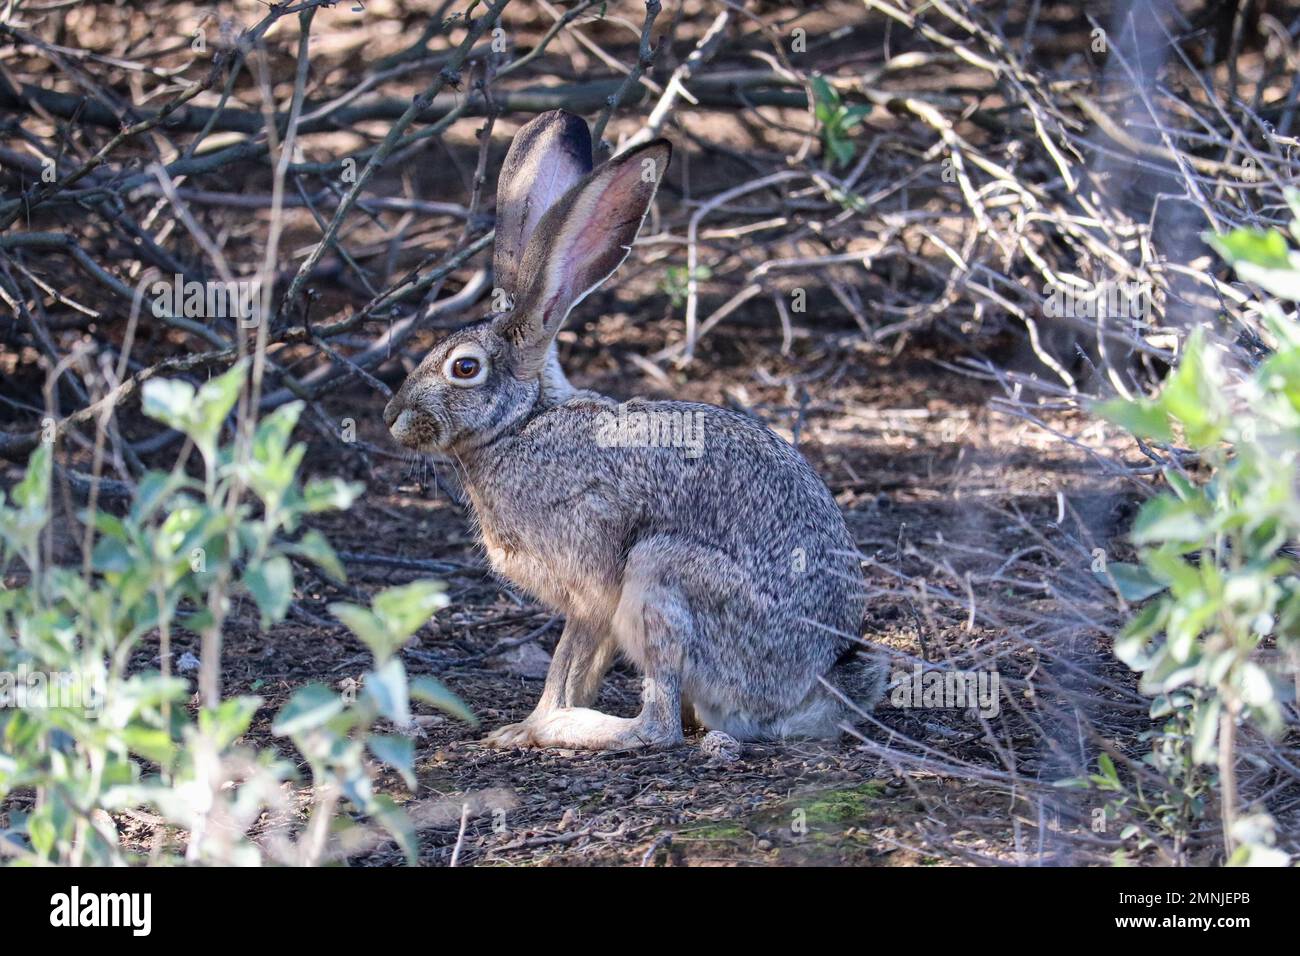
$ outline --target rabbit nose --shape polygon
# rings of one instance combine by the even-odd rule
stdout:
[[[403,410],[396,396],[395,397],[387,403],[383,413],[383,416],[386,426],[391,429]]]

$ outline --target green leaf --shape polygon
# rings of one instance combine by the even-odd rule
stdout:
[[[221,427],[237,400],[244,382],[247,360],[241,360],[226,372],[206,382],[196,391],[189,383],[182,380],[151,379],[144,384],[142,392],[142,406],[146,415],[182,432],[191,438],[209,463],[216,464],[216,443]]]
[[[1300,256],[1293,255],[1293,260],[1286,269],[1269,269],[1249,263],[1240,263],[1235,268],[1237,275],[1243,280],[1257,285],[1269,293],[1279,298],[1294,302],[1300,302]]]
[[[1125,628],[1121,635],[1115,639],[1113,651],[1117,659],[1135,671],[1145,670],[1151,663],[1152,658],[1148,655],[1147,646],[1149,641],[1162,627],[1167,618],[1168,610],[1165,602],[1153,602],[1143,609]]]
[[[1158,400],[1166,412],[1182,424],[1188,441],[1196,448],[1206,448],[1216,443],[1222,431],[1221,410],[1223,398],[1217,375],[1212,375],[1207,356],[1205,339],[1202,330],[1198,328],[1189,336],[1177,367],[1168,380]]]
[[[368,740],[369,749],[380,760],[399,772],[410,790],[416,790],[416,781],[413,770],[414,762],[414,743],[409,737],[398,735],[387,735],[371,734]]]
[[[312,562],[322,569],[330,578],[339,583],[346,583],[347,578],[345,570],[332,547],[324,535],[314,528],[306,532],[300,540],[285,546],[286,551]]]
[[[199,713],[199,723],[200,731],[211,738],[218,750],[224,750],[247,731],[254,715],[263,700],[259,697],[241,696],[222,701],[216,709],[203,708]]]
[[[1254,662],[1247,661],[1242,664],[1240,686],[1242,702],[1248,707],[1257,708],[1267,708],[1275,702],[1275,691],[1267,671]]]
[[[1198,514],[1194,504],[1166,495],[1153,498],[1143,505],[1134,523],[1130,537],[1135,544],[1200,544],[1208,534],[1207,526]]]
[[[293,595],[293,575],[289,560],[282,555],[275,555],[262,562],[248,566],[242,580],[261,611],[261,624],[264,629],[284,618]]]
[[[1257,374],[1257,380],[1271,390],[1284,396],[1294,411],[1300,412],[1300,347],[1291,347],[1276,353],[1267,359],[1260,367]],[[1253,417],[1246,422],[1255,422]]]
[[[249,484],[270,510],[276,508],[287,495],[295,479],[298,467],[305,452],[305,445],[299,444],[290,449],[289,442],[303,406],[301,402],[292,402],[281,407],[260,422],[256,431],[248,471]]]
[[[168,472],[148,471],[139,483],[129,514],[129,520],[134,524],[139,525],[146,521],[183,482],[184,478]]]
[[[164,730],[139,726],[128,726],[121,731],[122,739],[130,751],[162,765],[170,763],[174,750],[174,743]]]
[[[1158,581],[1169,584],[1178,598],[1185,600],[1193,594],[1201,595],[1203,578],[1199,570],[1184,558],[1179,548],[1161,548],[1156,550],[1146,552],[1143,557],[1145,566],[1150,575]]]
[[[847,165],[854,157],[855,150],[852,142],[846,139],[832,138],[827,143],[828,146],[837,166]]]
[[[446,605],[445,584],[437,581],[418,581],[385,590],[373,599],[373,612],[343,601],[329,605],[332,613],[341,620],[369,646],[378,663],[382,664],[437,610]]]
[[[223,423],[235,405],[244,384],[247,359],[237,363],[221,375],[209,380],[200,387],[195,397],[193,418],[190,433],[200,447],[214,448]]]
[[[93,523],[96,530],[102,534],[119,541],[126,542],[130,541],[130,535],[123,521],[116,516],[102,511],[96,511],[93,517]]]
[[[344,703],[341,697],[323,684],[313,683],[300,688],[283,707],[273,723],[272,732],[280,736],[291,736],[321,726],[344,710]]]
[[[36,853],[42,857],[48,858],[52,855],[57,838],[57,833],[48,813],[42,813],[39,809],[29,817],[27,826],[29,838]]]
[[[1144,568],[1136,565],[1118,562],[1112,562],[1107,565],[1111,577],[1118,592],[1126,601],[1133,602],[1142,601],[1165,589],[1168,585],[1154,576]],[[1094,572],[1103,581],[1108,581],[1105,572]]]
[[[838,93],[821,74],[812,76],[811,82],[814,94],[815,104],[815,111],[818,119],[825,123],[834,115],[834,111],[840,105],[840,97]]]
[[[1247,844],[1243,844],[1238,846],[1229,860],[1224,865],[1228,867],[1268,867],[1273,868],[1290,866],[1291,858],[1288,853],[1276,847]]]
[[[407,815],[397,803],[387,794],[379,794],[372,799],[369,811],[376,821],[388,832],[392,835],[404,854],[408,864],[414,866],[418,861],[418,843],[414,826]]]
[[[1091,783],[1087,777],[1073,777],[1071,778],[1065,778],[1053,781],[1051,785],[1054,787],[1066,789],[1090,789]]]
[[[1271,294],[1290,301],[1300,301],[1300,255],[1290,249],[1283,234],[1276,230],[1238,229],[1223,236],[1206,235],[1206,239],[1234,269],[1242,280],[1256,284]],[[1300,228],[1293,223],[1292,228],[1300,240]]]
[[[867,105],[854,105],[844,110],[842,126],[843,129],[851,129],[860,124],[872,111],[872,107]]]
[[[1214,697],[1201,703],[1194,715],[1192,729],[1193,744],[1192,757],[1195,762],[1201,764],[1213,764],[1217,758],[1217,736],[1222,707],[1222,698]]]
[[[1186,478],[1172,467],[1166,467],[1162,472],[1170,487],[1179,498],[1185,501],[1201,500],[1203,496],[1199,489]]]
[[[306,510],[313,513],[329,510],[347,510],[365,488],[359,483],[350,483],[337,478],[311,480],[305,486],[303,492],[303,500]]]
[[[1094,404],[1091,410],[1096,414],[1124,428],[1138,437],[1167,443],[1174,439],[1165,410],[1159,403],[1146,399],[1132,401],[1121,399],[1114,399]]]
[[[394,636],[380,619],[368,609],[346,602],[333,602],[328,607],[330,612],[347,626],[360,639],[369,647],[378,664],[388,660],[405,639]]]
[[[407,680],[405,670],[400,660],[392,659],[365,676],[364,692],[375,704],[381,714],[400,726],[408,724],[411,718],[410,713]]]
[[[112,538],[100,538],[93,547],[91,565],[93,570],[99,573],[125,573],[133,567],[136,559],[127,546],[119,540]]]
[[[155,378],[145,382],[142,389],[142,409],[145,415],[188,435],[190,419],[193,413],[195,390],[191,384],[182,380]]]
[[[259,422],[255,434],[252,450],[253,458],[260,462],[272,462],[283,458],[288,447],[289,440],[303,410],[304,402],[294,401],[281,406]]]
[[[411,681],[410,696],[443,710],[467,722],[472,726],[477,726],[479,721],[459,697],[434,678],[426,676],[418,676]]]
[[[1108,754],[1102,752],[1098,758],[1099,767],[1103,776],[1118,787],[1119,783],[1119,779],[1117,771],[1112,759]]]
[[[1279,231],[1242,228],[1223,235],[1206,234],[1203,238],[1231,265],[1236,266],[1241,263],[1248,263],[1267,268],[1286,268],[1289,264],[1289,249],[1284,236]]]
[[[449,604],[445,592],[446,586],[442,581],[422,580],[382,591],[373,599],[372,606],[374,612],[391,634],[401,642],[413,634],[437,611]]]
[[[48,492],[52,467],[51,446],[43,441],[29,456],[27,467],[22,480],[13,490],[13,501],[25,510],[43,507],[48,498]]]

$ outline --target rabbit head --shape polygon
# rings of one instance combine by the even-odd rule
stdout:
[[[606,280],[627,257],[670,159],[671,146],[662,138],[628,150],[592,172],[590,135],[583,119],[559,109],[539,116],[519,130],[506,157],[498,188],[498,218],[494,254],[495,282],[510,307],[452,333],[436,345],[406,380],[387,406],[383,416],[396,442],[421,451],[461,452],[485,444],[533,410],[545,390],[569,390],[554,354],[554,338],[573,307]]]

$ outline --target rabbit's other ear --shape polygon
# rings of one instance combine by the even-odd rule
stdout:
[[[548,347],[574,305],[605,281],[627,257],[669,163],[672,145],[660,138],[623,153],[584,177],[544,214],[524,252],[518,275],[518,291],[512,312],[503,316],[497,330],[516,349],[514,373],[520,379],[534,378],[545,362]]]
[[[529,240],[545,212],[592,168],[592,144],[587,124],[581,117],[563,110],[554,110],[539,115],[517,131],[506,156],[497,186],[497,219],[493,265],[496,286],[507,291],[512,296],[516,295],[519,263]]]

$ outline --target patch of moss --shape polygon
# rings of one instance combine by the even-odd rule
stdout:
[[[816,792],[791,801],[789,805],[791,811],[804,810],[804,820],[810,827],[825,826],[845,826],[860,822],[866,818],[869,803],[882,797],[885,789],[879,782],[870,781],[856,787]]]

